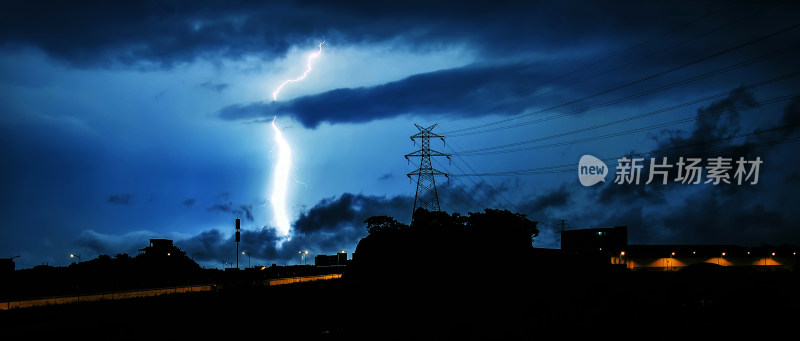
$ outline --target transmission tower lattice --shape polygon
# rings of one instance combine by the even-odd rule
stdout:
[[[449,174],[432,168],[431,157],[436,156],[442,156],[446,157],[450,160],[450,154],[441,153],[430,148],[430,138],[439,138],[444,142],[444,136],[431,132],[437,124],[425,128],[415,123],[420,132],[410,137],[416,146],[416,139],[421,139],[421,149],[405,155],[405,158],[410,161],[409,157],[421,157],[419,169],[406,175],[410,178],[416,174],[418,180],[413,212],[416,212],[418,208],[423,208],[429,211],[440,211],[439,201],[435,183],[435,176],[444,176],[449,178]]]

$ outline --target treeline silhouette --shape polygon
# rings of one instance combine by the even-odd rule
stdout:
[[[29,269],[16,270],[0,280],[0,302],[5,301],[62,296],[70,296],[144,289],[165,288],[201,284],[211,284],[217,289],[239,289],[267,286],[270,279],[290,277],[322,275],[342,272],[340,267],[318,267],[309,265],[287,266],[254,267],[238,271],[229,271],[202,268],[176,245],[170,245],[148,246],[134,257],[122,252],[113,257],[102,254],[93,259],[60,267],[42,265]]]
[[[151,246],[144,248],[143,252],[133,257],[125,253],[114,256],[102,255],[87,261],[71,264],[66,267],[56,267],[42,265],[29,269],[15,271],[9,279],[0,284],[0,300],[5,300],[81,294],[174,286],[208,282],[209,274],[202,271],[201,267],[191,259],[178,247],[174,245],[166,249],[154,251]]]
[[[420,209],[415,211],[410,225],[398,223],[394,218],[385,216],[370,217],[365,222],[369,234],[358,243],[352,262],[344,277],[359,293],[356,305],[360,307],[356,318],[363,320],[359,327],[359,335],[383,335],[381,331],[392,330],[398,339],[417,338],[502,338],[505,332],[515,329],[502,327],[516,324],[523,326],[528,323],[518,320],[521,315],[508,309],[517,308],[512,304],[526,299],[530,281],[529,268],[533,238],[538,236],[537,222],[529,219],[524,215],[504,210],[489,209],[466,215],[431,212]],[[491,334],[482,326],[493,325]]]
[[[465,216],[458,213],[432,212],[419,208],[415,213],[410,226],[397,222],[394,218],[386,216],[372,216],[365,221],[369,234],[359,242],[354,255],[353,266],[347,273],[352,276],[379,280],[386,276],[395,276],[398,271],[410,274],[436,277],[437,281],[451,279],[454,273],[478,267],[488,271],[503,271],[523,264],[532,248],[533,237],[538,236],[537,222],[530,220],[524,215],[504,210],[487,209],[483,212],[471,213]]]
[[[800,277],[797,272],[747,272],[711,267],[672,272],[627,271],[599,253],[579,254],[532,247],[532,239],[538,235],[537,223],[518,213],[490,209],[466,215],[416,211],[410,226],[386,216],[373,216],[364,221],[368,235],[361,240],[342,279],[265,288],[253,286],[252,275],[265,276],[271,271],[235,271],[201,270],[177,250],[178,259],[167,260],[164,250],[132,257],[125,255],[107,256],[67,267],[43,269],[64,272],[57,281],[64,281],[71,290],[91,290],[79,275],[94,274],[94,281],[121,288],[131,282],[142,285],[179,284],[209,276],[212,281],[228,281],[222,288],[211,292],[0,311],[0,329],[11,332],[11,339],[50,339],[61,336],[65,330],[79,332],[83,339],[148,339],[154,337],[182,339],[210,339],[258,337],[297,339],[388,340],[449,339],[467,340],[625,338],[664,339],[765,339],[794,331],[800,305]],[[294,275],[319,267],[274,267],[272,274]]]
[[[358,243],[352,265],[344,275],[354,290],[355,319],[361,321],[350,331],[359,336],[384,337],[389,329],[397,339],[476,339],[589,338],[634,335],[645,338],[670,339],[681,337],[714,339],[729,336],[766,336],[788,328],[788,322],[799,317],[800,294],[796,287],[800,281],[796,272],[762,273],[726,271],[636,272],[627,271],[624,266],[610,263],[608,255],[597,252],[576,253],[557,250],[532,248],[531,238],[538,235],[537,223],[520,214],[488,209],[468,216],[417,210],[409,227],[387,216],[370,217],[365,222],[369,234]],[[759,311],[775,311],[773,315],[756,314]],[[770,326],[766,328],[750,328],[756,325]]]

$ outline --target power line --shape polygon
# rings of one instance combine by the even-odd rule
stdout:
[[[452,137],[458,137],[499,131],[539,123],[548,121],[600,108],[609,106],[674,88],[679,86],[689,84],[707,78],[737,69],[759,62],[795,51],[800,50],[800,43],[795,45],[764,55],[698,75],[635,94],[616,99],[602,103],[551,116],[523,122],[492,128],[449,135]],[[773,82],[783,79],[774,79],[766,82]],[[792,77],[795,75],[791,75],[787,77]]]
[[[491,201],[493,198],[485,193],[479,186],[473,186],[474,192],[473,194],[466,193],[465,187],[466,188],[470,187],[464,183],[459,181],[458,183],[462,185],[461,190],[472,200],[474,204],[477,204],[477,207],[483,206],[478,199],[480,199],[475,195],[478,195],[478,191],[483,191],[484,200],[487,202]],[[440,167],[445,167],[441,163],[435,160],[436,164]],[[459,168],[459,170],[463,172],[463,169]],[[474,184],[474,180],[470,180],[473,182]],[[453,165],[451,161],[451,165]],[[496,204],[496,202],[493,203]]]
[[[513,209],[517,212],[521,211],[515,204],[504,195],[485,180],[481,177],[479,177],[480,181],[487,186],[488,186],[508,204],[511,206],[509,207]],[[447,147],[455,154],[457,158],[467,166],[473,173],[478,173],[466,160],[456,153],[453,147],[452,142],[451,145]],[[456,167],[463,172],[463,171],[456,163]]]
[[[614,137],[656,129],[689,122],[701,120],[726,114],[729,108],[722,108],[700,115],[638,128],[624,130],[617,132],[586,138],[530,147],[511,149],[502,149],[510,147],[539,142],[589,131],[631,121],[677,109],[713,99],[726,96],[742,90],[741,88],[727,92],[660,109],[646,113],[632,116],[618,120],[552,135],[496,146],[480,148],[453,153],[458,156],[490,155],[548,148]],[[744,110],[788,100],[800,95],[800,92],[791,94],[732,108],[734,110]],[[800,76],[800,70],[794,74]],[[754,87],[745,87],[744,89],[749,89]]]
[[[665,70],[647,76],[624,84],[573,100],[532,112],[492,122],[446,132],[443,134],[453,136],[453,134],[459,133],[491,126],[540,113],[549,111],[577,103],[623,89],[691,66],[704,62],[717,57],[760,42],[784,33],[791,31],[800,27],[800,22],[793,25],[770,33],[737,45],[722,50],[717,52]]]
[[[481,206],[480,202],[466,191],[467,185],[462,182],[458,179],[453,179],[453,181],[462,185],[458,186],[454,186],[460,193],[461,198],[464,201],[460,203],[462,208],[461,212],[466,214],[471,211],[470,206],[467,206],[466,202],[471,201],[475,206],[473,207],[479,207]],[[447,187],[450,188],[450,186]]]
[[[555,77],[542,83],[545,85],[564,79],[571,75],[628,53],[661,37],[687,27],[707,18],[729,6],[724,6],[713,10],[701,17],[692,21],[684,23],[661,32],[643,41],[634,44],[620,51],[614,53]],[[694,34],[692,38],[683,41],[625,64],[577,81],[570,82],[570,83],[557,89],[538,94],[530,98],[522,99],[513,102],[529,101],[532,99],[573,86],[616,70],[647,59],[662,52],[669,50],[715,32],[739,22],[744,19],[753,17],[752,12],[744,16],[702,34]],[[463,109],[450,114],[451,116],[461,112],[473,111],[475,109],[489,105],[486,101],[468,108]],[[760,15],[779,7],[779,5],[772,7],[759,12],[755,15]],[[448,121],[450,123],[466,117],[462,117]],[[736,7],[741,7],[745,3],[741,3]]]
[[[664,128],[673,125],[695,121],[708,118],[713,116],[706,116],[702,117],[690,118],[655,125],[651,126],[618,132],[602,135],[581,139],[573,140],[550,144],[533,146],[522,148],[513,149],[488,152],[482,152],[467,154],[463,156],[494,155],[504,153],[520,152],[525,151],[543,149],[580,143],[621,136],[660,128]],[[759,107],[767,104],[777,103],[778,101],[772,102],[759,102]],[[740,107],[736,109],[746,109],[748,108]],[[725,112],[720,113],[724,114]]]
[[[800,126],[797,124],[791,124],[764,130],[757,130],[747,133],[739,134],[723,138],[656,150],[652,150],[647,152],[633,153],[600,159],[603,161],[617,160],[622,157],[632,156],[655,155],[669,151],[693,147],[710,144],[777,131],[788,128]],[[527,169],[474,174],[451,174],[451,177],[474,176],[501,176],[524,175],[551,174],[555,173],[574,172],[576,163],[547,166]],[[751,148],[759,148],[767,146],[800,141],[800,137],[787,137],[768,141],[763,141],[759,143],[747,146]],[[605,163],[610,166],[615,163]],[[718,149],[714,151],[721,151],[725,149]]]
[[[473,185],[474,190],[477,195],[478,191],[483,192],[483,197],[485,198],[486,202],[495,207],[502,207],[502,206],[496,196],[501,193],[490,185],[485,184],[490,187],[494,192],[488,192],[485,186],[482,186],[475,181],[471,178],[469,178]],[[470,196],[477,203],[477,207],[484,207],[485,205],[480,203],[474,196]],[[452,165],[456,166],[461,172],[465,172],[461,167],[454,163]],[[462,182],[460,182],[464,188],[469,187]]]
[[[465,199],[464,202],[468,201],[471,201],[474,207],[481,207],[483,206],[477,199],[474,195],[470,195],[465,189],[469,187],[459,179],[451,179],[460,185],[452,186],[459,191],[462,199]],[[465,203],[460,203],[461,208],[463,213],[467,213],[471,210],[469,206],[465,206]],[[451,188],[451,185],[446,188]],[[455,190],[452,192],[456,192]]]

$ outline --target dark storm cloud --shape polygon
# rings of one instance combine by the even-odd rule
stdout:
[[[231,256],[236,257],[230,250],[230,245],[235,245],[233,237],[224,235],[221,231],[215,229],[202,232],[192,237],[175,242],[175,245],[185,251],[197,261],[208,260],[219,261],[223,260],[231,261]]]
[[[323,199],[316,205],[300,216],[294,224],[291,240],[286,241],[285,237],[277,235],[274,229],[264,228],[257,230],[242,230],[240,249],[251,252],[251,257],[268,260],[286,262],[296,259],[298,250],[310,250],[314,253],[334,253],[347,246],[354,246],[367,232],[363,221],[374,215],[387,215],[397,217],[399,221],[405,216],[410,216],[413,199],[405,196],[389,197],[345,193],[340,196]],[[232,235],[227,235],[217,230],[210,230],[175,243],[184,249],[199,255],[194,258],[201,260],[216,261],[226,258],[230,261],[230,246],[234,243]],[[280,247],[275,246],[280,241],[284,241]]]
[[[793,98],[790,104],[785,108],[781,121],[781,125],[787,127],[784,131],[784,136],[790,135],[800,129],[800,96],[798,96]]]
[[[708,195],[702,192],[698,197],[687,200],[678,208],[681,214],[677,215],[664,215],[662,226],[666,226],[672,238],[710,243],[722,243],[733,242],[739,244],[747,244],[755,242],[779,243],[782,239],[791,235],[795,240],[800,234],[795,225],[786,220],[785,213],[753,200],[751,195],[739,195],[721,196],[717,194]]]
[[[677,82],[682,80],[681,88],[687,92],[708,90],[697,82],[703,78],[684,78],[688,74],[712,70],[720,75],[730,76],[732,71],[751,64],[725,68],[721,65],[732,66],[722,59],[733,54],[762,58],[764,51],[786,48],[800,33],[798,27],[788,29],[781,22],[765,28],[750,22],[745,25],[736,25],[742,18],[728,19],[724,12],[713,12],[717,21],[708,23],[699,19],[667,36],[658,35],[642,43],[629,39],[627,30],[615,31],[613,36],[584,43],[571,39],[573,50],[566,52],[553,49],[541,53],[549,58],[526,57],[520,60],[513,58],[520,47],[510,44],[496,48],[510,58],[486,58],[472,65],[414,75],[401,80],[375,86],[355,88],[342,88],[283,102],[258,102],[230,105],[219,110],[217,115],[226,120],[249,119],[255,121],[278,112],[292,115],[306,127],[313,128],[322,123],[361,123],[408,114],[424,116],[480,116],[489,114],[514,115],[535,108],[549,111],[570,109],[574,114],[587,111],[607,93],[616,97],[636,89],[657,89],[650,80]],[[773,59],[788,52],[769,57],[771,66],[757,65],[762,71],[779,66],[794,67],[792,58]],[[621,102],[661,93],[672,87],[640,93]],[[705,23],[703,39],[695,39],[693,28]],[[735,76],[742,82],[749,81],[759,73],[752,73],[746,76]],[[483,28],[474,35],[490,34],[494,28]],[[535,44],[521,44],[528,52],[536,51]],[[581,9],[564,15],[580,15]],[[494,42],[507,40],[501,39],[488,39]],[[777,10],[774,5],[767,13]],[[720,27],[727,29],[720,35]]]
[[[519,183],[504,182],[493,186],[484,181],[476,182],[456,180],[451,182],[441,182],[436,184],[441,209],[450,213],[458,212],[463,215],[473,212],[482,212],[485,208],[504,209],[525,214],[521,206],[513,204],[506,195],[513,191]]]
[[[672,67],[785,26],[796,21],[796,4],[759,16],[762,3],[632,1],[618,2],[405,2],[261,2],[21,1],[0,3],[0,50],[9,55],[7,69],[21,69],[24,76],[36,71],[16,64],[31,47],[42,51],[52,60],[77,68],[168,68],[183,63],[252,57],[268,60],[283,57],[289,49],[327,39],[334,46],[423,53],[459,48],[480,64],[412,76],[396,82],[363,88],[340,89],[273,104],[243,103],[220,110],[216,115],[229,120],[272,118],[265,112],[279,112],[293,115],[308,128],[327,122],[362,122],[408,114],[468,116],[517,113],[531,106],[561,103]],[[683,195],[676,186],[618,186],[607,183],[584,203],[575,198],[577,192],[542,192],[520,206],[543,210],[527,212],[532,219],[554,221],[558,212],[574,205],[575,221],[586,227],[629,224],[633,242],[663,242],[662,235],[674,241],[716,242],[758,240],[794,235],[798,221],[795,197],[798,189],[798,160],[792,153],[766,158],[763,171],[787,182],[783,187],[700,187]],[[92,220],[74,219],[74,212],[96,212],[97,207],[63,208],[69,214],[39,214],[42,209],[62,208],[62,201],[82,202],[73,194],[93,190],[91,203],[114,209],[101,200],[116,190],[103,190],[97,180],[110,173],[106,165],[128,165],[129,153],[117,158],[98,158],[106,144],[74,134],[61,125],[55,130],[2,124],[0,136],[0,156],[8,165],[24,165],[0,169],[0,211],[4,219],[27,207],[36,207],[4,223],[8,226],[30,224],[28,216],[39,226],[60,226],[58,221],[75,220],[75,225],[92,226]],[[256,258],[292,260],[300,248],[332,252],[364,235],[363,218],[369,214],[387,214],[408,222],[413,197],[387,198],[345,194],[322,201],[299,218],[296,235],[281,248],[273,247],[281,238],[271,229],[243,231],[243,244]],[[728,112],[725,117],[702,122],[686,134],[664,134],[659,140],[659,148],[669,148],[752,130],[736,120],[736,107],[753,102],[744,93],[702,109],[707,113],[716,108]],[[746,139],[677,150],[669,156],[718,154],[747,155],[779,153],[771,148],[755,149],[770,138],[796,136],[795,127]],[[542,84],[592,62],[606,70],[639,57],[643,59],[617,72],[611,72],[587,84],[531,101],[527,96],[545,88]],[[481,184],[458,191],[439,193],[444,205],[473,212],[499,204],[502,209],[506,184],[498,190]],[[175,243],[207,260],[231,259],[232,233],[211,230]],[[50,91],[24,90],[25,96],[12,86],[10,95],[22,101],[41,98],[60,113],[73,105],[77,122],[98,99],[65,93],[69,100],[55,100]],[[148,235],[113,237],[87,231],[78,244],[108,255],[145,245]],[[235,205],[226,192],[208,210],[253,221],[251,205]],[[796,61],[777,63],[722,80],[722,87],[744,83],[775,70],[795,69]],[[726,58],[733,63],[742,55],[771,52],[774,46],[796,44],[797,32],[787,40],[785,35]],[[736,17],[746,18],[714,35],[673,48],[671,44],[720,27]],[[229,91],[228,84],[204,79],[191,84],[193,91]],[[645,39],[649,42],[634,49],[628,59],[597,60]],[[680,87],[680,93],[659,97],[659,101],[710,91],[719,84],[704,88]],[[783,110],[783,124],[798,123],[798,99]],[[144,161],[141,174],[175,174],[150,168],[168,163]],[[573,80],[595,75],[581,71],[556,84],[572,84]],[[140,123],[110,131],[122,134],[140,130]],[[109,204],[134,203],[119,193]],[[654,34],[688,23],[692,24],[661,37]],[[42,195],[45,188],[61,189],[62,196]],[[7,115],[13,124],[14,105],[2,105]],[[163,96],[164,90],[154,97],[160,100],[175,100],[177,96]],[[133,220],[132,225],[108,227],[123,230],[143,223]],[[205,188],[231,188],[203,182]],[[704,64],[697,69],[710,70],[717,66]],[[631,105],[646,108],[651,103],[639,102]],[[762,203],[766,192],[775,200]],[[650,57],[651,52],[663,49],[665,53]],[[54,201],[41,209],[43,199]],[[703,71],[682,70],[694,75]],[[174,202],[185,198],[179,193]]]
[[[550,192],[537,196],[524,205],[525,209],[524,212],[532,212],[539,213],[543,212],[549,208],[556,208],[563,207],[570,203],[571,194],[563,184],[561,187]]]
[[[312,233],[320,231],[334,231],[344,225],[355,226],[362,226],[364,220],[371,216],[380,215],[394,216],[399,220],[404,220],[404,216],[409,214],[413,205],[413,198],[402,196],[389,198],[378,196],[369,196],[357,194],[345,193],[340,196],[324,199],[307,212],[301,215],[295,223],[295,230],[300,233]]]
[[[132,204],[132,199],[133,195],[131,194],[117,194],[113,195],[110,195],[107,200],[108,203],[120,205],[127,205]]]
[[[252,214],[252,205],[238,205],[240,206],[236,209],[232,210],[232,211],[236,216],[251,222],[255,220]]]
[[[397,217],[409,216],[414,199],[406,196],[387,197],[345,193],[340,196],[324,199],[306,212],[296,221],[291,240],[287,241],[285,237],[277,234],[275,229],[265,228],[254,230],[242,229],[240,249],[249,252],[252,258],[282,263],[296,261],[298,250],[310,250],[312,254],[333,253],[347,247],[354,247],[359,240],[367,234],[364,222],[368,217],[375,215],[387,215]],[[149,232],[134,232],[119,236],[102,234],[91,230],[83,230],[72,244],[79,250],[85,250],[89,253],[100,254],[134,253],[145,246],[150,238],[161,238],[165,236]],[[175,244],[199,261],[221,262],[225,260],[231,263],[236,255],[231,253],[231,246],[235,244],[233,233],[225,233],[215,228],[187,238],[175,240]],[[212,209],[227,212],[241,211],[246,215],[250,210],[249,206],[215,205]]]
[[[201,84],[200,83],[200,87],[213,91],[217,92],[221,92],[228,88],[231,84],[223,83],[213,83],[209,81],[210,82],[205,82]]]
[[[229,106],[219,110],[219,116],[226,120],[263,118],[278,112],[292,115],[306,127],[313,128],[324,122],[333,123],[360,123],[407,114],[430,115],[457,114],[463,116],[470,116],[493,113],[516,114],[527,108],[529,101],[524,100],[537,91],[545,79],[552,77],[557,68],[533,63],[504,65],[476,65],[415,75],[402,80],[371,87],[338,89],[285,102],[256,103]],[[562,97],[553,95],[535,102],[540,105],[556,101]]]
[[[215,204],[207,208],[208,211],[216,211],[227,212],[231,212],[233,203],[226,203],[224,204]]]
[[[687,158],[730,157],[739,156],[750,157],[750,150],[762,137],[757,135],[756,138],[740,143],[731,139],[741,132],[740,117],[744,108],[754,107],[757,101],[752,92],[741,89],[736,89],[726,98],[713,102],[708,106],[699,108],[695,116],[697,120],[692,130],[688,133],[679,131],[666,131],[664,136],[655,136],[660,143],[653,149],[661,152],[653,154],[641,155],[631,152],[632,157],[645,158],[647,166],[651,157],[658,159],[665,157],[672,163],[676,162],[681,157]],[[662,193],[667,187],[682,186],[670,181],[667,186],[639,186],[613,185],[605,186],[600,196],[601,201],[608,202],[620,195],[624,198],[634,196],[641,200],[646,200],[652,203],[657,203],[662,200]],[[641,175],[642,184],[648,180],[650,170],[645,166]],[[673,167],[668,177],[673,180],[677,176],[677,168]],[[662,180],[655,177],[654,181]]]
[[[215,204],[207,208],[207,211],[213,211],[228,212],[232,213],[235,217],[243,219],[247,221],[254,221],[254,218],[252,214],[252,205],[241,205],[235,206],[232,202],[228,202],[230,203]]]
[[[236,58],[246,55],[260,55],[268,58],[283,55],[293,44],[322,37],[343,44],[398,42],[419,49],[429,49],[445,44],[466,43],[487,56],[505,56],[534,48],[541,49],[567,48],[597,41],[609,36],[632,37],[701,17],[720,5],[694,2],[689,6],[679,3],[618,1],[601,3],[473,1],[447,2],[370,2],[366,1],[336,2],[321,1],[219,2],[180,1],[172,2],[126,1],[85,1],[79,2],[47,1],[22,1],[4,4],[0,10],[0,44],[15,46],[35,46],[55,58],[83,67],[109,66],[116,63],[168,66],[205,57],[223,57]],[[631,25],[640,27],[636,32],[630,30]]]
[[[760,170],[759,184],[727,185],[714,186],[704,183],[705,176],[698,185],[688,185],[672,182],[667,185],[655,184],[643,185],[647,178],[647,172],[642,173],[642,182],[638,185],[606,184],[596,197],[604,213],[596,212],[596,216],[608,216],[598,222],[599,226],[630,225],[630,238],[632,243],[678,243],[689,241],[696,243],[728,243],[748,245],[755,243],[781,243],[782,239],[796,240],[800,235],[796,223],[799,218],[794,210],[789,208],[793,203],[782,193],[794,193],[799,184],[788,181],[769,182],[768,177],[780,179],[790,178],[800,164],[796,158],[786,154],[787,148],[775,147],[774,142],[787,138],[794,127],[782,128],[797,121],[797,98],[784,107],[782,119],[773,125],[759,128],[742,127],[740,120],[744,112],[739,108],[758,102],[753,93],[738,91],[726,98],[699,109],[698,116],[714,112],[725,114],[697,122],[691,131],[684,133],[668,132],[666,138],[661,138],[657,150],[665,150],[653,157],[666,157],[673,165],[680,156],[704,158],[723,156],[737,160],[741,156],[753,161],[757,155],[763,160]],[[763,132],[742,139],[731,139],[748,131],[744,129]],[[673,171],[669,176],[670,181],[678,175]],[[650,155],[644,155],[647,166]],[[764,193],[776,193],[765,197]],[[764,110],[781,110],[773,108]]]
[[[87,257],[91,254],[98,254],[115,255],[121,253],[136,254],[138,250],[143,248],[148,245],[149,238],[162,238],[159,234],[148,232],[133,232],[118,236],[100,233],[93,230],[83,230],[73,242],[76,250],[81,252],[88,251],[83,255]]]
[[[176,63],[191,61],[207,55],[237,57],[244,53],[257,53],[269,56],[285,52],[288,45],[285,40],[298,37],[290,32],[284,35],[279,28],[281,22],[291,17],[281,18],[269,4],[256,8],[239,4],[184,2],[161,3],[145,1],[124,1],[120,2],[88,1],[77,3],[68,3],[57,1],[31,1],[4,5],[0,29],[0,41],[9,44],[32,45],[43,50],[51,56],[77,66],[89,67],[100,66],[110,66],[114,63],[131,64],[147,63],[163,66],[170,66]],[[272,19],[267,21],[276,28],[271,29],[269,24],[258,24],[258,19]],[[312,33],[298,28],[298,33]]]
[[[800,217],[794,207],[793,194],[800,190],[797,169],[800,165],[800,161],[791,154],[791,147],[781,148],[771,142],[797,137],[796,126],[800,120],[799,99],[795,98],[782,108],[773,106],[759,109],[774,113],[779,120],[761,127],[744,126],[741,122],[743,115],[754,115],[742,107],[757,107],[758,98],[744,90],[734,92],[729,96],[697,110],[698,117],[714,113],[720,114],[699,121],[688,131],[666,131],[655,137],[658,142],[655,154],[639,154],[634,150],[629,154],[645,158],[647,166],[651,157],[667,157],[673,165],[680,156],[704,158],[722,156],[737,159],[742,155],[749,161],[760,155],[764,163],[761,168],[759,185],[729,185],[713,186],[709,184],[687,185],[671,182],[677,175],[674,171],[669,175],[670,183],[666,185],[657,184],[643,185],[648,176],[647,167],[643,169],[640,185],[606,184],[596,188],[580,188],[580,192],[563,186],[547,190],[518,205],[523,212],[539,222],[557,238],[558,224],[553,223],[565,218],[572,228],[608,227],[622,225],[629,226],[629,239],[631,243],[664,244],[697,243],[755,245],[766,243],[780,244],[800,238],[800,231],[796,228]],[[752,131],[759,133],[734,138]],[[608,176],[614,177],[614,167]],[[547,208],[558,208],[556,213]]]
[[[183,205],[188,206],[193,206],[195,204],[196,200],[197,199],[191,198],[190,198],[183,201]]]

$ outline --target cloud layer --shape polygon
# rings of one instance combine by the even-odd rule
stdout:
[[[232,120],[265,118],[278,113],[292,115],[307,128],[314,128],[323,123],[361,123],[404,115],[431,116],[454,114],[463,117],[470,117],[494,114],[517,114],[528,108],[530,101],[524,99],[537,92],[544,80],[553,78],[558,70],[549,65],[538,63],[516,63],[503,65],[471,65],[464,67],[419,74],[397,81],[370,87],[337,89],[284,102],[259,102],[242,105],[232,105],[221,109],[218,114],[222,119]],[[561,95],[544,97],[537,105],[551,104],[560,99]]]
[[[425,1],[396,3],[353,1],[335,4],[323,1],[219,2],[180,1],[165,3],[134,1],[113,2],[87,1],[75,4],[58,1],[4,3],[0,16],[0,43],[8,45],[29,45],[41,49],[54,58],[82,67],[141,64],[166,67],[203,58],[239,58],[252,54],[268,59],[285,54],[293,44],[322,37],[343,45],[393,43],[417,49],[431,49],[444,44],[468,44],[484,55],[496,58],[539,50],[561,50],[624,35],[630,39],[683,25],[695,24],[710,14],[733,15],[725,11],[743,10],[739,8],[720,7],[714,2],[693,2],[691,7],[681,3],[619,1],[602,3],[461,1],[456,5],[448,2],[432,3]],[[756,13],[770,6],[751,4],[747,10]],[[647,28],[650,32],[630,32],[629,27]],[[787,15],[780,12],[771,15]]]
[[[368,217],[375,215],[388,215],[404,219],[410,215],[413,198],[405,196],[389,197],[344,193],[339,196],[324,199],[300,216],[294,223],[291,239],[287,241],[272,228],[250,229],[242,229],[240,249],[250,253],[251,261],[295,264],[298,260],[298,250],[309,250],[312,255],[321,254],[332,254],[344,249],[353,252],[358,241],[367,234],[364,222]],[[175,244],[185,251],[196,260],[210,266],[220,265],[223,261],[232,262],[235,258],[235,242],[231,231],[224,232],[217,229],[210,229],[188,237],[175,235],[166,237],[175,239]],[[84,230],[75,242],[76,247],[96,254],[113,254],[125,252],[133,252],[145,246],[149,238],[158,238],[164,236],[153,232],[137,232],[119,236],[99,233],[91,230]],[[218,205],[211,208],[230,212],[236,210],[230,205]]]

